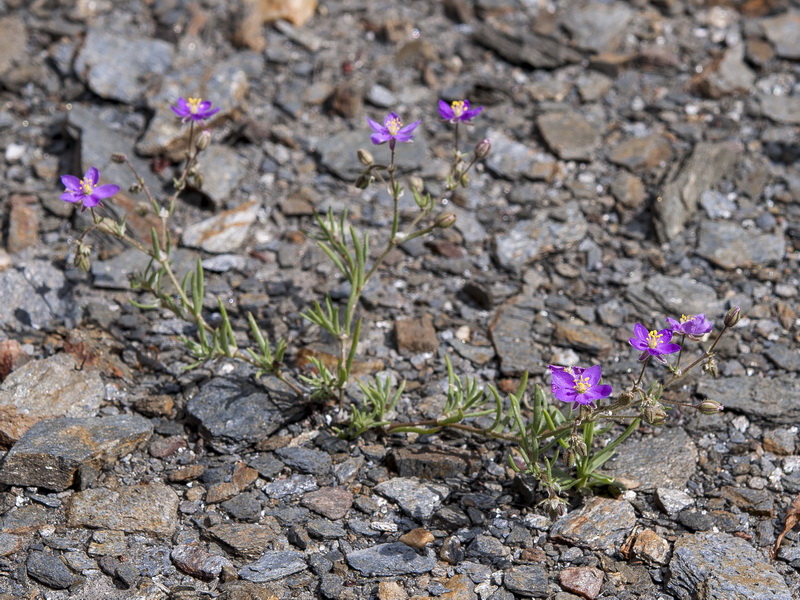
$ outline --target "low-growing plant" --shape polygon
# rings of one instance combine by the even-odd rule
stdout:
[[[92,224],[78,238],[74,264],[88,271],[91,249],[85,237],[94,230],[123,240],[149,257],[147,268],[131,278],[132,289],[149,292],[156,300],[148,304],[131,301],[143,309],[164,308],[196,327],[196,336],[183,340],[196,365],[219,358],[242,360],[257,366],[257,376],[272,375],[287,384],[299,398],[323,406],[333,399],[350,414],[336,430],[343,437],[351,440],[373,429],[385,434],[403,433],[434,434],[447,429],[511,443],[507,462],[514,471],[533,477],[539,484],[547,510],[558,512],[564,508],[563,494],[568,490],[613,483],[613,479],[600,470],[619,446],[643,422],[654,425],[664,424],[670,402],[661,397],[664,389],[680,381],[697,366],[716,376],[715,349],[721,337],[740,320],[738,307],[725,314],[723,326],[709,346],[687,365],[682,367],[685,340],[702,341],[714,328],[703,314],[667,319],[669,328],[651,330],[637,322],[629,343],[640,353],[641,370],[627,389],[612,399],[612,386],[602,383],[602,366],[549,366],[552,394],[561,404],[551,403],[540,384],[529,386],[529,374],[524,372],[515,391],[506,395],[472,377],[458,375],[446,355],[447,389],[442,415],[432,419],[396,423],[388,418],[404,392],[405,383],[383,378],[355,377],[354,365],[363,319],[355,317],[366,285],[398,245],[456,224],[454,213],[434,214],[445,198],[433,198],[417,176],[401,181],[396,160],[398,144],[411,143],[420,121],[405,125],[394,111],[380,123],[367,118],[373,145],[388,145],[388,162],[377,162],[371,152],[361,149],[357,157],[364,168],[354,184],[362,189],[374,184],[385,187],[392,201],[392,220],[385,243],[375,250],[369,234],[349,223],[347,212],[316,214],[313,238],[350,287],[344,303],[335,302],[330,295],[308,307],[301,316],[330,334],[339,346],[333,363],[311,357],[312,371],[293,375],[285,364],[287,341],[268,339],[251,313],[247,315],[251,346],[240,348],[224,303],[218,299],[219,325],[212,325],[204,315],[205,283],[201,262],[179,280],[171,260],[173,245],[169,225],[179,195],[189,186],[202,187],[197,158],[212,140],[204,122],[219,110],[206,100],[180,98],[172,110],[189,126],[187,151],[181,173],[173,182],[174,192],[164,200],[155,197],[129,159],[120,153],[111,158],[130,167],[134,182],[129,191],[144,194],[160,224],[151,230],[149,246],[128,234],[125,222],[100,213],[103,203],[120,191],[116,184],[99,185],[100,173],[92,166],[82,179],[64,174],[62,200],[78,204],[91,212]],[[444,185],[446,195],[469,184],[469,172],[493,150],[490,140],[482,139],[467,154],[460,151],[460,130],[483,111],[466,100],[439,103],[439,117],[453,126],[454,144],[451,163]],[[653,360],[666,367],[661,381],[644,382],[648,366]],[[401,220],[401,204],[408,191],[418,212],[407,222]],[[712,399],[691,406],[706,414],[720,413],[722,405]],[[676,355],[672,364],[664,357]]]

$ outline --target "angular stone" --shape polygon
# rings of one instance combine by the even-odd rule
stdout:
[[[79,370],[80,366],[72,355],[62,353],[43,359],[31,361],[10,374],[0,387],[0,443],[12,445],[31,427],[42,420],[60,417],[91,417],[98,409],[105,395],[105,386],[96,369],[90,368]]]
[[[398,352],[422,353],[423,352],[434,352],[439,348],[439,343],[433,323],[432,315],[426,314],[418,319],[400,319],[395,321],[395,330]]]
[[[416,477],[424,479],[444,479],[466,474],[474,461],[474,457],[468,454],[454,450],[418,450],[414,451],[403,448],[393,449],[389,457],[390,467],[397,471],[400,477]]]
[[[120,531],[106,530],[104,531],[97,531],[93,533],[87,552],[91,556],[122,556],[125,552],[127,548],[127,544],[124,532]]]
[[[345,181],[354,181],[364,168],[357,159],[357,153],[360,148],[366,148],[370,147],[369,138],[361,131],[345,131],[320,139],[317,149],[323,167]],[[403,152],[397,152],[396,165],[399,171],[406,172],[417,170],[430,162],[428,147],[424,136],[417,134],[412,143],[403,145]],[[370,148],[377,162],[388,160],[382,154],[384,150],[376,148]]]
[[[604,466],[613,474],[640,482],[640,490],[649,491],[659,487],[667,486],[676,489],[682,489],[697,469],[698,454],[696,446],[690,436],[680,427],[659,429],[660,435],[651,435],[639,437],[630,437],[617,447],[617,452],[614,458]]]
[[[251,444],[264,439],[286,424],[302,417],[307,410],[297,402],[293,393],[277,380],[270,378],[261,378],[260,385],[254,385],[250,379],[254,371],[251,367],[240,366],[228,376],[212,378],[187,404],[187,413],[200,423],[202,432],[220,442],[241,445]]]
[[[664,242],[670,241],[682,233],[686,222],[694,215],[700,196],[704,191],[713,187],[724,175],[732,170],[741,149],[733,143],[711,143],[703,142],[697,144],[689,158],[685,161],[679,173],[665,186],[660,201],[655,204],[656,218],[656,230],[660,240]]]
[[[773,264],[782,260],[786,252],[786,243],[781,233],[772,234],[760,233],[751,229],[745,229],[736,223],[730,222],[703,222],[699,230],[698,239],[697,254],[702,257],[723,268],[728,269],[759,267]]]
[[[17,260],[14,268],[0,271],[0,296],[3,300],[0,304],[0,320],[5,327],[18,330],[24,327],[39,329],[45,328],[54,321],[62,322],[68,316],[77,317],[77,308],[72,302],[63,269],[57,267],[49,261],[27,260]]]
[[[607,355],[612,349],[614,345],[608,335],[606,330],[598,326],[567,322],[558,322],[555,329],[554,340],[557,344],[571,348],[578,351],[582,351],[596,356],[603,357]]]
[[[235,208],[224,211],[220,214],[185,228],[182,238],[183,245],[194,248],[199,248],[207,252],[219,254],[233,251],[239,248],[245,241],[250,227],[256,220],[260,204],[255,201],[249,201]]]
[[[683,314],[705,314],[709,319],[713,319],[714,315],[721,315],[724,310],[723,303],[717,297],[716,291],[710,286],[685,276],[674,277],[657,274],[644,281],[631,284],[628,288],[626,296],[641,312],[654,311],[676,319]]]
[[[800,58],[800,13],[794,11],[790,11],[783,14],[773,17],[760,20],[761,27],[766,37],[772,44],[779,57],[796,60]]]
[[[707,97],[716,99],[731,94],[743,94],[749,92],[757,75],[744,63],[744,55],[745,51],[744,44],[741,43],[728,49],[719,57],[706,66],[701,73],[697,75],[693,84]]]
[[[492,142],[492,150],[486,161],[487,168],[497,176],[512,180],[526,178],[534,180],[541,179],[547,180],[555,173],[556,163],[551,156],[544,152],[538,152],[526,145],[509,138],[500,130],[488,130],[486,135]],[[462,221],[460,214],[457,223]]]
[[[581,62],[582,54],[558,39],[533,33],[524,33],[519,36],[511,35],[484,23],[473,31],[473,38],[476,42],[493,50],[500,56],[512,64],[518,64],[527,65],[536,69],[553,69],[566,64]]]
[[[41,218],[36,196],[13,194],[8,199],[10,207],[8,219],[8,232],[6,243],[8,252],[13,254],[21,251],[38,243],[39,226]]]
[[[765,355],[776,365],[780,368],[789,371],[800,371],[800,354],[795,344],[783,342],[777,342],[765,351]]]
[[[568,567],[559,572],[559,582],[564,589],[579,596],[589,599],[593,599],[600,593],[604,578],[604,573],[599,569],[592,567]]]
[[[235,149],[217,144],[211,144],[199,157],[199,164],[203,178],[203,183],[200,190],[212,203],[216,207],[221,207],[229,200],[239,183],[246,173],[247,162]]]
[[[0,18],[0,38],[5,41],[0,50],[0,75],[4,74],[17,64],[22,63],[25,58],[29,56],[27,48],[28,38],[27,32],[24,21],[16,15],[11,15]]]
[[[800,394],[800,381],[789,378],[774,378],[767,382],[757,377],[735,376],[715,379],[704,378],[699,381],[696,392],[699,396],[714,399],[724,404],[726,408],[783,425],[796,425],[800,418],[800,407],[796,401]]]
[[[740,509],[756,516],[774,518],[774,501],[770,492],[766,490],[759,490],[747,488],[739,488],[732,486],[724,486],[722,489],[722,497],[732,504]]]
[[[142,416],[116,415],[102,418],[60,418],[39,422],[25,432],[7,454],[0,468],[0,481],[9,485],[44,487],[51,490],[62,491],[73,485],[78,470],[89,465],[96,470],[131,452],[148,441],[153,432],[152,424]]]
[[[588,161],[592,159],[593,153],[599,142],[601,133],[598,129],[578,113],[569,111],[548,113],[539,116],[536,121],[540,132],[552,151],[564,160],[573,160]]]
[[[196,578],[208,581],[220,576],[223,571],[228,569],[233,570],[233,565],[230,560],[223,556],[212,554],[206,551],[198,544],[191,544],[187,545],[178,545],[173,548],[170,555],[173,563],[182,571]]]
[[[266,42],[263,36],[263,28],[264,24],[276,21],[286,21],[297,26],[301,26],[314,16],[317,5],[317,0],[246,0],[243,5],[240,17],[237,22],[236,28],[233,39],[236,44],[261,52],[266,48]]]
[[[34,579],[54,589],[67,589],[75,583],[75,578],[61,559],[57,556],[39,551],[34,551],[28,557],[26,564],[28,575]]]
[[[633,16],[633,11],[626,2],[589,2],[579,4],[569,10],[562,11],[562,24],[570,33],[575,44],[580,48],[593,51],[599,53],[617,50],[623,40],[629,23]]]
[[[555,523],[550,530],[550,536],[557,540],[562,540],[568,543],[608,553],[618,552],[622,544],[636,524],[636,515],[634,509],[628,502],[621,500],[614,500],[597,497],[588,501],[584,507],[570,512]]]
[[[542,363],[541,350],[534,341],[533,332],[534,323],[539,310],[528,296],[522,295],[512,298],[498,309],[490,325],[489,330],[492,342],[500,358],[501,370],[503,374],[511,376],[519,376],[524,371],[535,372]]]
[[[332,462],[329,454],[316,449],[299,446],[281,448],[276,450],[275,454],[284,464],[301,473],[310,474],[314,474],[319,476],[326,475],[330,470]]]
[[[161,536],[171,535],[177,527],[177,513],[179,498],[171,488],[161,482],[121,487],[115,490],[104,488],[95,488],[76,493],[71,497],[67,510],[67,522],[69,527],[83,527],[119,530],[131,533],[149,533]]]
[[[699,533],[683,535],[676,540],[668,568],[669,574],[666,589],[680,600],[696,599],[700,590],[706,598],[750,598],[762,600],[791,600],[792,594],[783,578],[772,565],[762,559],[762,555],[743,539],[724,533]]]
[[[268,528],[260,524],[238,523],[221,523],[206,530],[209,535],[230,548],[238,555],[250,558],[257,558],[275,543],[275,533]]]
[[[375,486],[374,491],[396,502],[405,513],[415,519],[424,521],[430,517],[450,493],[449,486],[427,482],[421,482],[411,478],[397,478],[390,479]]]
[[[504,580],[504,586],[510,591],[525,597],[531,597],[542,598],[547,596],[550,592],[548,583],[547,570],[542,565],[519,565],[511,568],[505,573]]]
[[[670,545],[668,541],[649,529],[645,529],[637,534],[632,550],[634,556],[651,564],[656,564],[663,565],[667,563],[670,551]]]
[[[304,495],[301,504],[319,514],[332,520],[338,520],[345,517],[353,503],[353,494],[344,488],[340,487],[325,487]]]
[[[364,549],[350,552],[346,554],[347,563],[363,575],[372,577],[377,576],[385,577],[426,573],[432,570],[436,563],[436,557],[432,554],[421,555],[404,543],[394,542],[392,543],[380,544]]]
[[[400,536],[399,541],[409,546],[418,550],[421,550],[428,545],[432,543],[435,539],[434,535],[426,529],[422,528],[415,528]]]
[[[518,272],[526,265],[549,253],[562,251],[585,238],[588,230],[588,225],[576,202],[569,202],[564,208],[563,212],[569,215],[569,219],[561,221],[553,218],[545,211],[538,211],[533,219],[520,221],[506,233],[495,236],[494,253],[500,265],[505,269]]]
[[[243,579],[257,583],[263,583],[283,578],[303,570],[308,567],[301,553],[290,551],[271,551],[265,553],[261,558],[253,563],[246,565],[239,570],[239,576]]]
[[[667,138],[660,134],[653,133],[639,137],[631,138],[621,142],[615,146],[609,155],[609,159],[612,163],[622,166],[635,173],[649,171],[670,160],[672,153],[671,146]]]

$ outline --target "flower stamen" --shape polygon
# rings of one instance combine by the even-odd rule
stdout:
[[[590,382],[588,377],[577,377],[574,381],[574,388],[576,392],[580,394],[584,394],[591,386]]]
[[[81,192],[85,195],[91,195],[94,189],[94,185],[90,178],[84,177],[80,183]]]
[[[655,330],[649,331],[647,338],[649,348],[656,348],[660,344],[663,337],[661,333]]]
[[[465,101],[461,100],[451,102],[451,108],[456,119],[457,118],[461,117],[464,112],[466,108]]]
[[[188,98],[187,103],[191,114],[198,114],[199,106],[202,100],[201,98]]]
[[[385,123],[385,127],[389,130],[390,135],[395,136],[402,127],[403,126],[402,121],[398,118],[391,118]]]

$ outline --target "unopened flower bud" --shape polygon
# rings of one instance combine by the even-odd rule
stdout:
[[[367,150],[362,148],[357,151],[358,159],[362,165],[367,166],[371,166],[374,162],[374,158],[372,154]]]
[[[618,400],[621,406],[626,406],[630,405],[633,401],[635,397],[634,393],[630,391],[625,391],[619,395]]]
[[[112,162],[117,163],[124,163],[125,161],[125,155],[121,153],[114,153],[110,157]]]
[[[587,456],[588,451],[586,444],[581,436],[577,435],[570,436],[569,447],[573,450],[576,455],[581,456]]]
[[[89,272],[91,267],[90,262],[91,246],[80,242],[77,248],[73,263],[74,266],[86,272]]]
[[[198,151],[202,151],[206,149],[210,145],[211,139],[211,132],[207,129],[200,132],[195,141],[195,147]]]
[[[365,189],[369,186],[373,179],[372,175],[365,174],[361,174],[355,182],[355,186],[359,189]]]
[[[699,405],[699,410],[702,414],[707,415],[714,415],[718,414],[724,410],[724,406],[718,402],[710,399],[707,399],[702,401]]]
[[[478,143],[475,147],[474,152],[476,159],[483,159],[487,157],[490,153],[492,148],[492,142],[487,137]]]
[[[734,327],[738,323],[740,319],[741,314],[741,310],[739,306],[735,306],[727,312],[724,318],[724,323],[725,327],[730,328]]]
[[[666,421],[667,413],[659,406],[649,406],[644,410],[643,417],[646,423],[653,425],[662,425]]]
[[[719,372],[718,368],[717,363],[714,357],[712,355],[703,366],[703,371],[709,374],[715,378],[719,376]]]
[[[408,181],[409,187],[416,192],[421,193],[424,189],[424,181],[418,176],[409,176]]]
[[[446,212],[439,215],[435,222],[435,226],[439,228],[446,229],[454,226],[457,220],[457,216],[453,213]]]

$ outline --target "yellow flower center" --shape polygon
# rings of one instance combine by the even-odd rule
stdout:
[[[89,195],[93,192],[94,186],[91,180],[87,176],[81,180],[80,186],[81,190],[84,195]]]
[[[575,391],[581,394],[585,393],[591,386],[589,382],[589,377],[580,377],[575,379],[574,383],[574,387]]]
[[[388,120],[385,125],[388,130],[391,136],[395,136],[402,127],[402,122],[399,118],[395,117]]]
[[[680,323],[684,323],[690,321],[693,317],[693,316],[682,314],[680,318]]]
[[[648,346],[651,348],[655,348],[661,343],[662,335],[657,331],[654,330],[649,332],[648,337]]]
[[[192,114],[197,114],[199,107],[200,103],[202,102],[202,98],[188,98],[187,102],[189,109]]]
[[[453,112],[455,117],[460,117],[464,112],[466,108],[465,102],[462,100],[457,101],[453,101],[451,104],[451,108]]]

